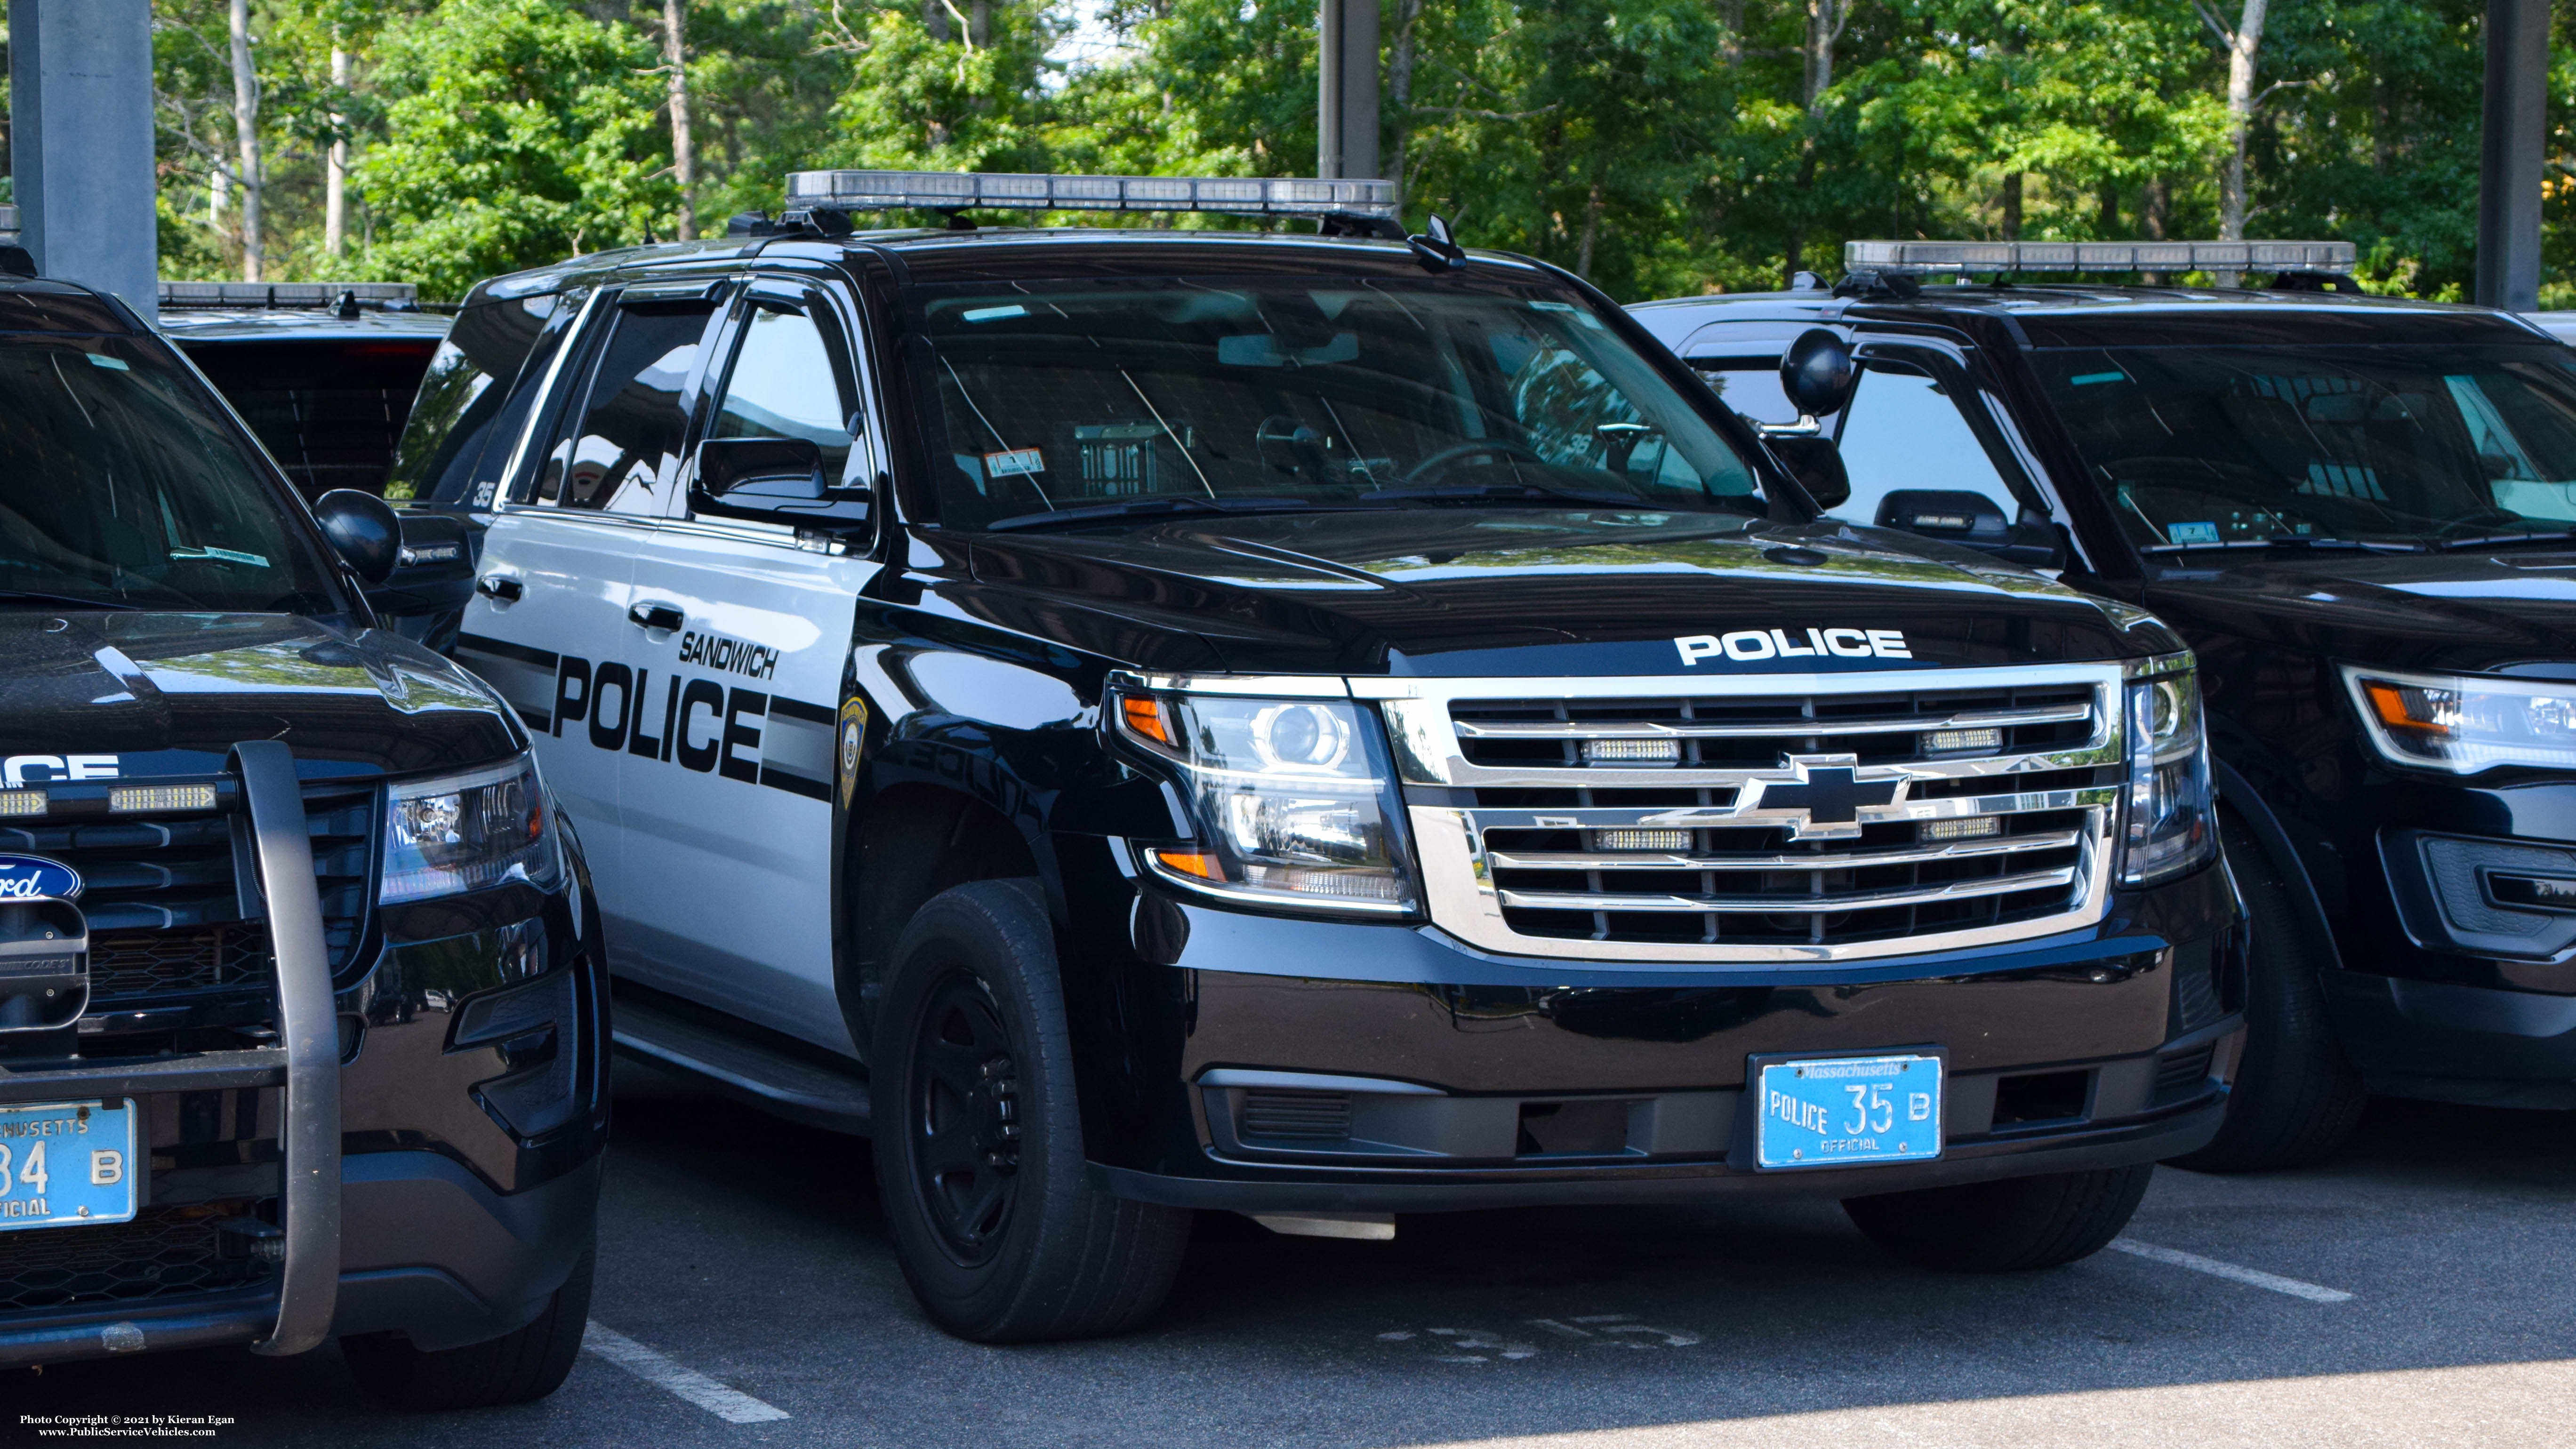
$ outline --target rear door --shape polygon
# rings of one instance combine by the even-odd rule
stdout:
[[[831,540],[786,521],[679,516],[659,524],[642,544],[622,656],[634,661],[642,721],[659,741],[637,740],[627,757],[625,873],[632,888],[613,932],[621,972],[809,1041],[854,1054],[833,985],[831,795],[834,718],[858,590],[877,572],[864,540]],[[804,437],[822,449],[827,481],[864,489],[881,467],[877,426],[865,422],[865,382],[851,344],[858,321],[829,293],[789,279],[760,279],[738,303],[701,431],[708,437]]]
[[[620,656],[637,554],[678,487],[687,425],[716,305],[705,289],[631,289],[596,295],[529,443],[513,497],[499,508],[486,540],[477,586],[460,633],[456,657],[504,692],[536,736],[541,766],[581,832],[604,913],[617,916],[631,893],[624,862],[621,762],[643,687]]]

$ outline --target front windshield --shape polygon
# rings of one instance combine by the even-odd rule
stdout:
[[[2576,358],[2561,346],[2436,345],[2054,348],[2032,354],[2061,418],[2133,540],[2150,553],[2342,543],[2409,548],[2488,542],[2525,535],[2564,538],[2576,520]]]
[[[0,609],[40,605],[235,612],[331,612],[340,608],[318,559],[287,518],[285,499],[179,367],[155,348],[128,338],[0,333]]]
[[[1586,304],[1549,289],[1443,279],[1210,279],[924,287],[920,293],[934,466],[942,481],[942,522],[957,527],[1020,527],[1196,509],[1303,509],[1572,500],[1767,514],[1755,473],[1704,414]]]

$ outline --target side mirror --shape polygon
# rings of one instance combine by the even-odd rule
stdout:
[[[736,502],[748,502],[750,498],[814,501],[824,498],[823,457],[819,446],[809,439],[745,437],[707,440],[700,446],[696,488],[712,499],[740,495]]]
[[[1847,472],[1835,441],[1820,435],[1766,435],[1765,441],[1784,467],[1825,511],[1848,502],[1851,490]]]
[[[462,612],[472,593],[474,582],[474,551],[467,522],[453,513],[407,510],[396,511],[401,534],[396,567],[388,577],[365,590],[370,602],[380,615],[397,619]]]
[[[2062,569],[2068,562],[2069,552],[2064,532],[2056,523],[2040,517],[2009,521],[1996,503],[1982,494],[1963,490],[1893,490],[1882,498],[1875,522],[1880,526],[1974,548],[2007,562],[2031,568]]]
[[[1836,334],[1825,328],[1811,328],[1795,339],[1783,354],[1780,369],[1784,394],[1805,416],[1820,417],[1838,412],[1846,405],[1856,382],[1857,368],[1848,346]]]
[[[321,495],[312,508],[335,552],[370,586],[384,583],[398,567],[402,537],[401,523],[393,509],[377,496],[354,489],[335,489]]]

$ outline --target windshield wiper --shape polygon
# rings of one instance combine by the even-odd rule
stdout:
[[[1212,498],[1184,496],[1125,500],[1118,502],[1012,516],[984,525],[988,531],[1009,531],[1165,516],[1215,515],[1335,510],[1349,505],[1325,501],[1275,497]]]
[[[2149,545],[2140,550],[2148,554],[2163,554],[2286,548],[2384,553],[2423,552],[2423,545],[2411,542],[2364,540],[2326,536],[2282,534],[2263,538],[2204,543]]]
[[[121,601],[42,592],[10,589],[0,589],[0,604],[21,603],[67,606],[77,609],[92,610],[132,611],[142,609],[142,605]]]
[[[2466,538],[2441,540],[2433,546],[2444,551],[2462,549],[2492,547],[2510,544],[2545,543],[2566,543],[2576,538],[2576,529],[2559,528],[2484,535]]]
[[[1461,503],[1569,503],[1631,507],[1655,506],[1634,495],[1596,495],[1546,488],[1530,484],[1505,484],[1470,487],[1405,490],[1377,490],[1357,495],[1352,502],[1365,505],[1399,504],[1408,502]]]

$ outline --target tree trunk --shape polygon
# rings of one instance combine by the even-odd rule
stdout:
[[[924,0],[923,17],[925,28],[933,40],[944,43],[954,39],[943,0]]]
[[[2021,236],[2024,206],[2024,173],[2015,171],[2006,174],[2003,180],[2001,203],[2001,238],[2007,241],[2017,241]]]
[[[1802,104],[1808,125],[1801,143],[1801,163],[1796,186],[1802,198],[1810,198],[1819,166],[1816,131],[1823,117],[1825,95],[1832,82],[1836,44],[1847,23],[1854,0],[1805,0],[1808,24],[1802,49],[1803,67]],[[1802,269],[1804,242],[1808,224],[1806,202],[1802,200],[1798,218],[1790,229],[1786,250],[1786,270],[1791,278]]]
[[[2248,141],[2254,102],[2254,79],[2258,51],[2269,0],[2244,0],[2239,25],[2226,39],[2229,59],[2226,105],[2231,150],[2222,176],[2219,240],[2242,240],[2248,207],[2246,168]],[[2241,282],[2241,273],[2228,273],[2221,276],[2222,285],[2235,286]]]
[[[1415,37],[1423,0],[1399,0],[1396,35],[1388,53],[1387,70],[1388,112],[1392,118],[1392,134],[1382,160],[1382,177],[1397,182],[1399,205],[1406,173],[1411,125],[1410,97],[1415,63]]]
[[[969,10],[969,38],[972,47],[981,48],[989,45],[992,7],[992,0],[972,0]]]
[[[349,147],[345,136],[338,133],[348,123],[345,115],[335,112],[329,116],[335,134],[326,156],[325,179],[325,254],[334,259],[343,257],[346,247],[346,186],[349,157]],[[352,56],[344,47],[335,44],[330,54],[330,72],[333,85],[345,93],[352,79]]]
[[[686,0],[663,0],[663,49],[667,74],[668,109],[674,162],[674,174],[679,192],[677,234],[680,240],[695,240],[698,235],[695,202],[696,165],[686,67],[685,28]]]
[[[234,87],[234,114],[239,158],[236,176],[240,190],[239,206],[243,281],[262,282],[262,167],[260,142],[257,128],[259,95],[249,30],[249,0],[231,0],[229,8],[230,48]]]
[[[1724,34],[1720,44],[1720,58],[1723,65],[1731,69],[1740,62],[1743,51],[1743,36],[1745,0],[1718,0],[1718,16]]]
[[[1588,281],[1591,275],[1604,204],[1604,194],[1601,180],[1597,175],[1589,188],[1577,255],[1576,274]]]

